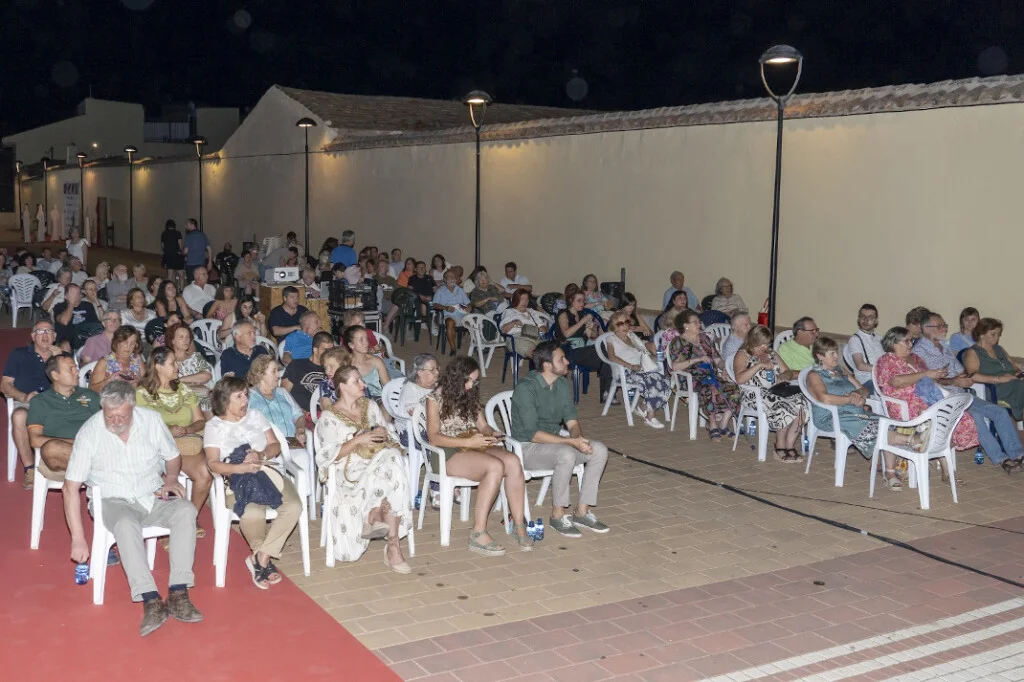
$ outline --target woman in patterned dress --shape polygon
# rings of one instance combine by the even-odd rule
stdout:
[[[738,386],[727,376],[723,359],[709,337],[702,332],[700,317],[695,311],[688,309],[676,316],[675,327],[679,334],[669,345],[668,355],[672,371],[686,371],[692,375],[694,390],[698,393],[700,405],[707,414],[710,439],[721,442],[722,436],[733,437],[735,433],[730,426],[731,419],[739,412],[741,392]]]
[[[144,360],[139,353],[141,346],[141,338],[137,329],[124,324],[115,331],[111,341],[112,352],[107,356],[98,360],[90,379],[90,389],[99,392],[111,380],[124,380],[135,386],[145,374]]]
[[[641,393],[634,413],[642,418],[650,428],[660,429],[665,426],[656,417],[657,412],[665,407],[671,392],[669,380],[658,366],[653,354],[653,344],[643,342],[638,336],[630,331],[631,322],[627,313],[620,311],[613,313],[609,321],[609,329],[614,334],[607,339],[606,350],[609,361],[625,366],[627,384]]]
[[[212,368],[207,360],[194,346],[192,330],[184,323],[167,328],[165,333],[166,345],[172,349],[179,364],[179,380],[193,390],[199,399],[201,409],[208,418],[212,415],[210,401],[210,396],[214,382]]]
[[[733,366],[736,381],[738,385],[751,384],[760,392],[769,428],[777,433],[773,456],[779,461],[785,463],[798,463],[805,460],[796,449],[801,427],[805,420],[805,399],[801,393],[786,395],[773,392],[771,387],[794,378],[794,374],[785,363],[771,348],[772,336],[767,327],[759,325],[749,331],[744,344],[734,357]],[[742,401],[747,408],[754,409],[754,397],[744,390]]]
[[[329,466],[334,468],[334,493],[330,509],[326,510],[324,523],[331,523],[336,558],[346,562],[356,561],[362,556],[372,539],[386,538],[384,561],[395,573],[408,574],[411,570],[402,553],[399,540],[408,533],[412,523],[411,503],[404,459],[375,402],[365,397],[366,387],[356,367],[349,365],[338,370],[334,377],[338,399],[320,418],[315,431],[315,450],[321,481],[328,482]]]

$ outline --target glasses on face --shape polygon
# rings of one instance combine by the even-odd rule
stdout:
[[[903,338],[896,342],[897,344],[910,345],[912,344],[912,339],[908,338]]]
[[[48,328],[41,328],[43,329],[34,330],[31,334],[38,336],[53,335],[55,334],[55,330]]]
[[[933,324],[925,325],[926,328],[945,329],[947,329],[949,325],[945,323],[941,323],[943,324]]]
[[[801,331],[809,333],[817,333],[821,330],[820,329],[815,327],[816,328],[805,329],[799,330]]]

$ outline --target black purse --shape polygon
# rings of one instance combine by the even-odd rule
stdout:
[[[788,383],[779,383],[772,386],[767,392],[779,398],[790,398],[801,394],[802,393],[798,385],[793,384],[786,382]]]

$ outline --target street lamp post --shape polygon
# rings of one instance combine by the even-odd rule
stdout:
[[[49,158],[44,156],[41,160],[43,171],[44,192],[43,213],[43,217],[42,224],[45,224],[48,213],[48,189],[47,174]],[[50,225],[50,230],[52,230],[54,226]]]
[[[768,327],[774,334],[776,311],[779,227],[783,138],[783,126],[785,105],[794,92],[799,82],[802,71],[803,56],[799,51],[789,45],[777,45],[771,47],[759,57],[760,73],[762,82],[769,95],[777,104],[777,136],[772,229],[769,292]],[[775,93],[769,85],[765,75],[765,65],[775,66],[792,64],[796,63],[796,74],[790,89],[783,95]]]
[[[491,96],[481,90],[474,90],[467,94],[463,100],[469,111],[471,123],[475,130],[475,159],[476,163],[475,170],[475,254],[474,258],[475,266],[479,267],[481,263],[481,188],[480,180],[481,176],[481,142],[480,131],[486,108],[492,101]]]
[[[207,142],[204,136],[196,136],[190,141],[196,146],[199,178],[199,210],[198,225],[200,232],[204,232],[203,211],[203,189],[202,158],[202,148]]]
[[[85,238],[83,226],[84,222],[84,162],[87,156],[84,152],[78,152],[76,156],[80,170],[80,213],[76,222],[76,225],[79,229],[81,238]]]
[[[296,126],[303,129],[304,135],[305,186],[304,223],[304,246],[307,256],[310,252],[310,237],[309,233],[310,211],[310,206],[309,155],[308,132],[310,128],[318,126],[313,119],[307,117],[303,117],[296,122]]]
[[[128,154],[129,176],[129,250],[134,252],[134,223],[133,200],[133,155],[139,151],[135,146],[129,145],[124,147],[124,152]],[[100,227],[97,224],[97,236]]]

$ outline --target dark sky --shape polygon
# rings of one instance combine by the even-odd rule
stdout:
[[[454,98],[477,86],[489,91],[498,101],[603,109],[632,109],[761,96],[756,57],[772,43],[785,42],[800,48],[807,60],[799,91],[808,92],[1017,72],[1024,60],[1024,3],[1020,0],[719,0],[616,0],[83,0],[0,0],[0,53],[5,68],[0,83],[0,135],[67,117],[91,89],[94,97],[143,102],[152,117],[166,104],[251,106],[272,83],[338,92]],[[575,71],[586,83],[586,96],[574,102],[566,92]]]

